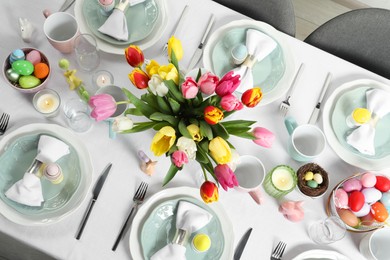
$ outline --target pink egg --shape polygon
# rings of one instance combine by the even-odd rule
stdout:
[[[33,50],[29,52],[26,56],[26,60],[30,61],[33,65],[37,64],[37,63],[41,62],[41,55],[38,50]]]
[[[360,191],[362,189],[362,185],[360,180],[355,178],[354,178],[347,180],[343,185],[343,189],[347,192],[356,191]]]
[[[362,186],[367,188],[374,187],[376,183],[376,177],[373,173],[367,172],[368,173],[364,173],[361,178],[361,182]]]
[[[335,191],[334,200],[335,206],[338,208],[348,208],[348,195],[346,191],[341,188]]]

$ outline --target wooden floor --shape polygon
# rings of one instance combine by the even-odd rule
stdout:
[[[368,5],[358,1],[352,0],[293,0],[294,7],[295,11],[296,21],[296,38],[303,40],[315,29],[320,25],[332,18],[338,15],[348,11],[356,9],[369,7]]]

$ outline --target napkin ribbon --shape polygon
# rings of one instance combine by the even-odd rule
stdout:
[[[237,89],[238,92],[242,93],[249,89],[253,88],[253,78],[252,69],[254,65],[262,60],[270,54],[277,46],[277,42],[269,36],[257,30],[253,29],[248,29],[246,33],[246,45],[248,52],[248,56],[240,67],[233,69],[234,75],[240,75],[240,79],[241,83]]]
[[[49,136],[45,135],[41,135],[38,144],[37,155],[31,165],[25,173],[22,179],[18,181],[14,184],[5,192],[5,196],[11,200],[15,201],[22,204],[30,206],[41,206],[42,202],[44,202],[41,183],[39,174],[41,166],[44,164],[53,163],[70,152],[68,145],[56,138]]]
[[[176,215],[176,223],[177,235],[172,243],[170,243],[155,253],[150,259],[153,260],[168,260],[166,259],[184,260],[186,259],[185,255],[186,249],[185,245],[190,234],[204,227],[211,221],[212,217],[210,213],[196,205],[192,203],[185,201],[179,201],[179,203]]]
[[[377,122],[383,117],[390,112],[390,106],[389,102],[390,98],[390,92],[380,89],[370,89],[366,91],[366,96],[367,108],[373,115],[371,119],[366,123],[360,126],[355,129],[346,137],[347,143],[363,154],[370,155],[375,155],[375,135]]]

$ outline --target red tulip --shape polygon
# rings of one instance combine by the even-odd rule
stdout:
[[[224,116],[223,112],[218,108],[213,106],[207,106],[204,110],[204,119],[208,124],[213,125],[217,124],[219,121],[223,120]]]
[[[135,68],[135,67],[139,67],[143,65],[144,61],[144,55],[142,51],[138,46],[134,45],[131,45],[125,49],[125,57],[129,65]]]
[[[254,107],[261,101],[262,97],[262,92],[260,88],[256,87],[255,88],[249,89],[242,94],[241,100],[244,105],[248,107]]]
[[[142,70],[138,68],[135,68],[128,76],[133,85],[137,87],[139,89],[144,89],[148,87],[148,83],[150,79],[148,75]]]
[[[218,188],[215,183],[209,181],[206,181],[201,185],[200,190],[200,195],[205,203],[210,203],[218,200],[219,197]]]

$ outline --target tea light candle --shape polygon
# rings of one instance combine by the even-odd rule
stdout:
[[[109,85],[113,85],[114,81],[113,75],[109,72],[104,70],[100,70],[96,72],[95,72],[92,78],[93,84],[99,88],[104,87]]]
[[[58,113],[60,105],[60,98],[57,92],[53,90],[49,89],[43,89],[35,94],[33,100],[33,104],[36,110],[41,113],[47,117],[52,117],[56,115]]]
[[[273,197],[279,199],[286,195],[294,189],[297,183],[297,176],[294,170],[290,167],[286,165],[280,165],[272,169],[266,176],[263,185],[266,192]]]
[[[285,168],[276,168],[272,175],[272,182],[277,189],[284,191],[292,189],[294,186],[294,180],[292,175],[290,171],[289,171]]]

